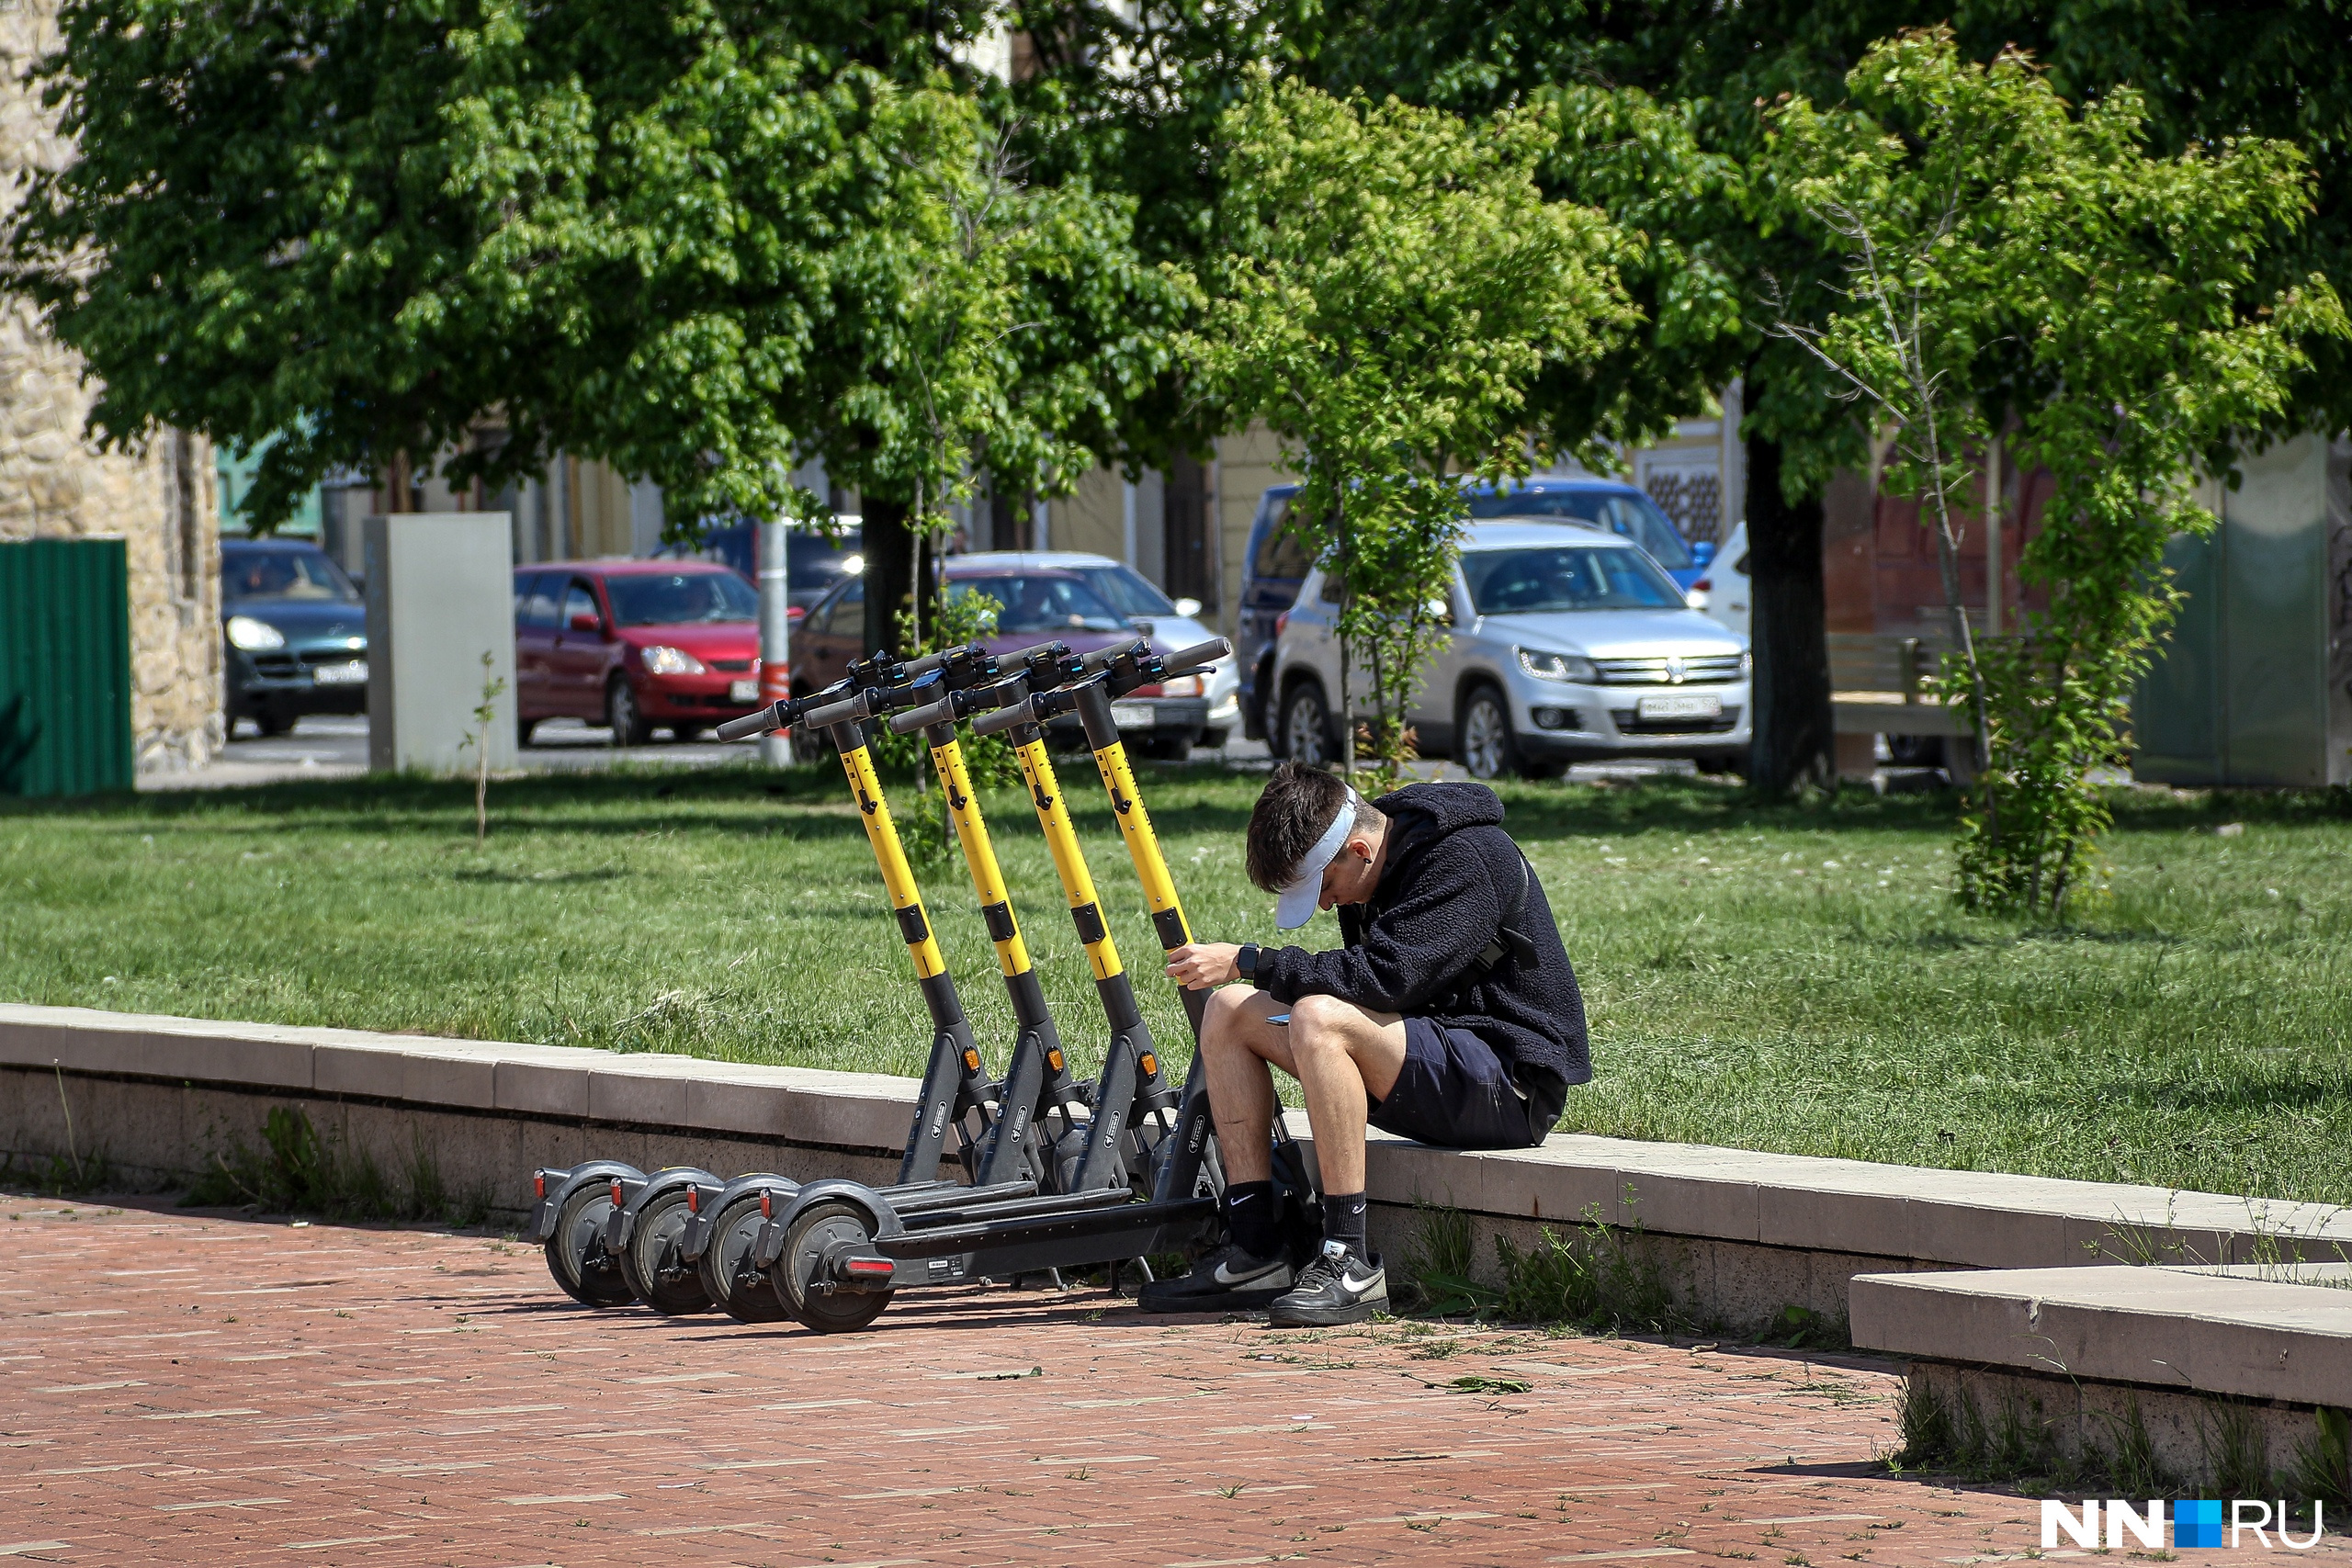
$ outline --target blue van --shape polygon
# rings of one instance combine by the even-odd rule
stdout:
[[[1649,496],[1630,483],[1601,479],[1538,477],[1500,485],[1480,484],[1469,489],[1470,513],[1473,519],[1555,517],[1608,530],[1640,545],[1685,592],[1703,574],[1716,548],[1711,541],[1690,545]],[[1262,681],[1271,679],[1279,619],[1291,606],[1313,560],[1284,527],[1297,484],[1271,486],[1263,494],[1251,525],[1245,557],[1237,625],[1241,712],[1246,736],[1256,740],[1267,736],[1261,701]]]

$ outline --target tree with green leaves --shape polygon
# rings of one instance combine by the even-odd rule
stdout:
[[[1537,114],[1513,113],[1476,121],[1409,105],[1335,98],[1303,84],[1263,79],[1224,118],[1220,248],[1210,260],[1204,322],[1193,346],[1204,379],[1232,417],[1259,417],[1303,450],[1302,488],[1290,514],[1340,589],[1341,756],[1353,771],[1356,665],[1369,673],[1374,750],[1391,777],[1410,755],[1405,705],[1446,630],[1453,567],[1467,510],[1462,479],[1522,474],[1551,434],[1530,417],[1528,389],[1548,364],[1589,362],[1632,323],[1614,270],[1620,237],[1598,211],[1543,199],[1534,169],[1555,134]]]
[[[1941,682],[1946,701],[1968,707],[1979,769],[1962,823],[1958,891],[1969,904],[2056,916],[2081,887],[2109,813],[2089,775],[2128,745],[2129,699],[2179,597],[2161,567],[2166,538],[2214,524],[2188,497],[2199,461],[2227,434],[2281,418],[2312,343],[2352,332],[2329,282],[2316,274],[2278,293],[2259,287],[2267,240],[2298,228],[2309,210],[2309,166],[2293,146],[2257,139],[2167,158],[2148,155],[2142,98],[2120,89],[2075,113],[2030,60],[2012,51],[1982,66],[1962,59],[1947,29],[1903,33],[1866,52],[1847,85],[1850,108],[1822,110],[1802,96],[1774,109],[1768,167],[1791,210],[1845,266],[1825,309],[1773,329],[1833,372],[1890,446],[1887,486],[1919,498],[1938,543],[1947,608],[1958,646]],[[2057,486],[2020,560],[2020,577],[2049,594],[2015,640],[1979,643],[1961,596],[1958,549],[1973,463],[1997,433],[2023,464],[2049,469]]]
[[[94,434],[119,443],[164,423],[235,444],[270,437],[249,502],[256,525],[270,525],[330,468],[461,449],[486,418],[503,427],[503,443],[460,455],[449,477],[503,481],[538,471],[556,449],[596,456],[662,483],[677,516],[790,511],[787,474],[836,384],[826,334],[866,308],[876,279],[847,264],[842,241],[872,231],[914,171],[906,142],[956,39],[976,31],[983,6],[775,8],[727,0],[527,7],[504,0],[444,0],[390,10],[334,0],[271,0],[222,12],[156,0],[69,0],[59,12],[63,46],[38,67],[80,157],[35,177],[9,236],[6,273],[103,382]]]
[[[2045,61],[2059,97],[2078,102],[2126,85],[2140,90],[2151,150],[2165,157],[2252,135],[2295,141],[2313,162],[2315,210],[2291,231],[2277,231],[2256,263],[2257,289],[2274,295],[2306,275],[2352,276],[2352,83],[2342,68],[2343,16],[2335,0],[2278,0],[2250,9],[2221,0],[1973,0],[1932,8],[1904,0],[1758,0],[1729,8],[1705,0],[1345,0],[1296,8],[1281,29],[1299,72],[1324,85],[1482,114],[1555,95],[1599,107],[1600,118],[1566,119],[1563,128],[1621,127],[1571,140],[1545,178],[1551,195],[1599,204],[1664,262],[1686,252],[1729,283],[1714,321],[1665,309],[1657,289],[1680,275],[1629,262],[1625,276],[1645,323],[1626,349],[1631,402],[1653,420],[1694,411],[1692,390],[1745,376],[1747,519],[1757,589],[1754,783],[1771,793],[1827,771],[1832,738],[1824,613],[1822,492],[1835,471],[1868,468],[1867,443],[1829,377],[1791,341],[1768,335],[1757,288],[1769,275],[1791,300],[1824,298],[1806,285],[1839,277],[1841,255],[1816,243],[1820,230],[1788,224],[1768,180],[1750,177],[1765,144],[1768,109],[1793,95],[1827,108],[1847,100],[1849,74],[1872,43],[1906,28],[1950,21],[1962,57],[1988,63],[2014,42]],[[2323,337],[2290,379],[2286,403],[2247,434],[2352,426],[2352,347]]]
[[[929,647],[938,589],[931,561],[955,503],[972,500],[983,473],[994,486],[1040,496],[1066,495],[1088,468],[1131,452],[1132,407],[1174,369],[1174,338],[1193,304],[1193,279],[1176,267],[1146,265],[1134,247],[1134,199],[1098,192],[1081,176],[1047,186],[1028,179],[1012,129],[992,125],[975,101],[933,92],[924,99],[929,118],[903,150],[910,170],[880,223],[849,245],[880,284],[874,308],[842,319],[837,356],[856,370],[820,422],[812,445],[827,457],[828,472],[885,505],[866,507],[867,641],[907,651]]]

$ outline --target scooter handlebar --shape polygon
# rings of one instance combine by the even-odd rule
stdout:
[[[956,709],[957,693],[949,693],[929,705],[892,715],[888,723],[894,733],[902,736],[915,733],[936,724],[952,723],[957,716]]]
[[[821,729],[843,723],[861,721],[872,716],[866,693],[861,692],[841,701],[816,709],[805,715],[805,721],[812,728]]]
[[[1211,665],[1232,652],[1230,641],[1220,637],[1168,655],[1164,660],[1166,674],[1172,677],[1193,672]]]
[[[1131,656],[1138,660],[1150,656],[1148,639],[1139,639],[1130,643],[1114,645],[1098,649],[1082,656],[1082,668],[1085,673],[1093,674],[1108,669],[1123,657]]]
[[[723,741],[733,741],[764,734],[785,728],[789,721],[778,711],[788,705],[780,701],[751,714],[720,724],[716,730],[717,738]]]
[[[1014,728],[1023,723],[1033,722],[1034,698],[1025,698],[997,708],[974,719],[972,728],[975,736],[991,736]]]

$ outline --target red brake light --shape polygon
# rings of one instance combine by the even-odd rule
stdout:
[[[611,1181],[611,1201],[616,1207],[624,1207],[623,1184],[621,1179],[616,1178]]]
[[[534,1179],[535,1198],[543,1200],[546,1195],[546,1179],[544,1172],[535,1172]]]
[[[1713,586],[1711,579],[1703,577],[1694,582],[1691,586],[1693,592],[1712,592]]]
[[[875,1276],[886,1276],[895,1272],[895,1266],[890,1260],[883,1258],[853,1258],[846,1261],[844,1271],[852,1275]]]
[[[698,1214],[698,1190],[690,1185],[686,1192],[686,1202],[690,1213]]]
[[[760,1196],[760,1207],[763,1219],[773,1219],[773,1212],[771,1193],[763,1190]]]
[[[1286,628],[1290,615],[1290,612],[1286,610],[1277,616],[1274,629],[1277,637],[1281,636]]]

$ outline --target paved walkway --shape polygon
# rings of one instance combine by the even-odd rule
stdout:
[[[709,1563],[857,1565],[1369,1563],[1575,1563],[1687,1557],[1791,1564],[1964,1562],[2022,1553],[2038,1541],[2038,1506],[2018,1498],[1885,1477],[1871,1461],[1893,1443],[1894,1378],[1867,1361],[1400,1324],[1315,1335],[1205,1319],[1152,1320],[1102,1294],[903,1296],[871,1333],[837,1337],[576,1307],[555,1291],[535,1249],[477,1235],[311,1225],[0,1197],[9,1268],[0,1291],[0,1557],[91,1563]]]

